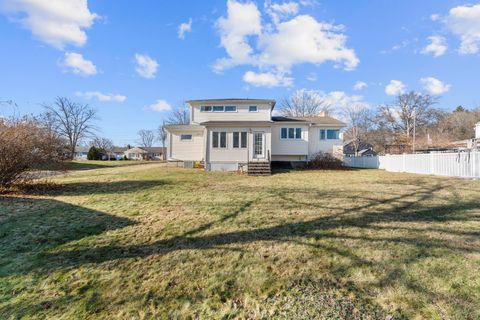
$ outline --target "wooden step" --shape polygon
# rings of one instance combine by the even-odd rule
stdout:
[[[247,171],[249,176],[267,176],[271,175],[271,163],[266,161],[262,161],[260,162],[249,162],[247,167]]]

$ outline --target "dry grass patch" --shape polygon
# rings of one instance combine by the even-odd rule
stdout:
[[[164,167],[158,163],[80,172],[55,180],[65,186],[62,192],[23,196],[5,195],[0,201],[0,313],[7,318],[156,318],[307,318],[384,319],[388,314],[399,318],[429,318],[474,319],[480,317],[480,284],[477,275],[480,271],[480,225],[479,182],[374,171],[302,171],[276,174],[270,177],[252,177]]]

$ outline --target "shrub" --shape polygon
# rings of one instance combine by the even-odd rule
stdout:
[[[309,162],[307,166],[310,169],[324,169],[335,170],[346,169],[343,165],[343,161],[340,159],[333,156],[333,154],[320,152],[310,161]]]
[[[7,188],[15,183],[31,181],[35,177],[30,171],[34,169],[41,169],[63,161],[67,153],[64,141],[51,131],[40,125],[36,119],[24,117],[20,119],[0,119],[0,188]]]
[[[87,159],[90,160],[102,160],[102,156],[103,154],[101,149],[93,146],[89,149],[87,156]]]

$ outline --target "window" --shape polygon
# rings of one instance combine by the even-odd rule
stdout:
[[[225,106],[225,112],[235,112],[237,111],[237,107],[235,106]]]
[[[201,112],[211,112],[212,110],[212,106],[201,106]]]
[[[302,137],[302,129],[300,128],[281,128],[281,139],[301,139]]]
[[[224,112],[224,106],[213,106],[213,112]]]
[[[227,146],[227,141],[226,143],[227,137],[226,132],[212,132],[212,147],[215,148],[226,148]]]
[[[320,129],[320,139],[323,140],[330,140],[339,139],[340,130],[336,129]]]
[[[258,112],[258,107],[256,106],[249,106],[249,112]]]
[[[247,132],[233,132],[233,148],[246,148],[247,146]]]
[[[247,132],[241,132],[241,148],[247,148]]]
[[[339,139],[339,130],[337,129],[338,130],[333,130],[329,129],[328,131],[327,129],[327,139]]]
[[[182,141],[187,140],[192,140],[192,134],[181,134],[181,137],[180,138]]]
[[[301,128],[295,128],[295,139],[301,139],[301,135],[302,131]]]

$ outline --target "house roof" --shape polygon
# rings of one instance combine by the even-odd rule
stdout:
[[[143,153],[147,153],[149,152],[141,148],[137,147],[132,147],[134,148],[129,149],[124,152],[129,153],[140,153],[145,154]]]
[[[340,126],[345,127],[346,125],[345,123],[329,116],[306,117],[293,117],[277,116],[273,116],[272,119],[275,122],[283,122],[310,123],[314,124],[323,125]]]
[[[270,104],[272,108],[273,109],[276,103],[276,101],[271,99],[260,99],[238,98],[226,98],[224,99],[210,99],[190,100],[186,101],[187,103],[192,104],[223,104],[231,102],[231,103],[235,103],[266,104]]]
[[[148,151],[150,153],[162,153],[162,154],[166,152],[166,148],[160,147],[142,147],[141,149]]]
[[[206,126],[233,126],[237,127],[239,126],[246,127],[271,126],[273,122],[271,121],[205,121],[207,122],[202,122],[201,125]]]
[[[90,147],[81,146],[77,146],[76,148],[75,146],[75,153],[84,153],[89,151]]]
[[[369,143],[365,142],[360,142],[359,145],[358,153],[361,155],[367,154],[376,155],[377,153],[373,150],[373,146]],[[343,145],[343,153],[347,155],[354,155],[355,153],[355,147],[352,140]]]
[[[126,151],[128,149],[125,147],[114,147],[112,150],[113,153],[122,153]]]

